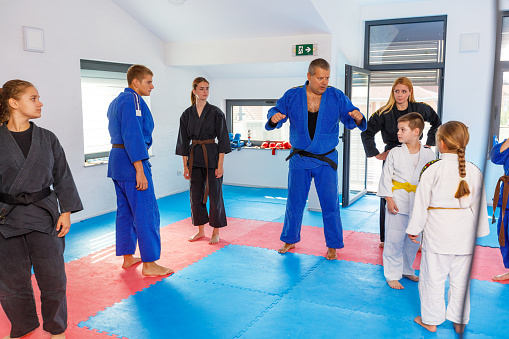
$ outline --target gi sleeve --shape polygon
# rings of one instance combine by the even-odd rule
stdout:
[[[290,103],[292,95],[291,94],[291,90],[289,90],[276,102],[276,106],[268,110],[267,116],[268,120],[265,125],[265,129],[270,131],[276,128],[281,128],[283,124],[288,120],[290,111],[291,104]],[[269,124],[270,119],[277,113],[281,113],[287,117],[281,120],[274,126],[274,124]]]
[[[353,129],[357,127],[362,131],[366,131],[367,125],[366,119],[364,116],[360,125],[357,125],[355,121],[348,113],[354,110],[358,110],[360,113],[360,109],[353,105],[349,98],[342,92],[336,89],[337,100],[339,100],[340,117],[340,121],[349,129]]]
[[[438,115],[431,106],[428,105],[424,103],[421,103],[423,110],[422,114],[425,121],[429,122],[431,126],[428,132],[428,136],[427,138],[426,145],[430,146],[434,146],[436,142],[436,133],[438,129],[438,128],[441,124],[441,121]]]
[[[471,207],[475,220],[477,220],[477,237],[483,237],[489,234],[490,232],[488,217],[485,189],[485,187],[483,183],[481,192],[481,196],[476,199],[474,203]]]
[[[393,192],[392,188],[393,186],[392,181],[394,170],[395,161],[394,160],[394,152],[389,152],[387,159],[383,167],[378,189],[377,196],[384,197],[393,197]]]
[[[361,133],[361,138],[364,148],[367,157],[372,157],[380,154],[376,146],[375,139],[375,135],[382,130],[384,126],[382,118],[378,111],[371,115],[368,121],[366,130]]]
[[[60,213],[69,212],[74,213],[83,210],[83,206],[81,201],[70,169],[66,160],[65,153],[56,136],[53,136],[52,144],[52,148],[54,159],[54,163],[52,171],[53,179],[53,188],[58,198],[60,209]]]
[[[504,139],[504,141],[495,145],[490,151],[489,155],[490,159],[494,164],[501,165],[505,165],[506,163],[509,159],[509,149],[507,149],[503,152],[501,152],[501,149],[502,145],[505,141]]]
[[[181,115],[180,120],[180,125],[178,133],[177,141],[176,146],[176,155],[185,156],[189,156],[190,152],[190,144],[191,140],[189,136],[187,131],[188,121],[188,114],[186,114],[187,110]]]
[[[409,223],[405,233],[412,235],[417,235],[421,233],[424,229],[426,222],[428,214],[428,208],[430,204],[432,191],[433,173],[429,169],[422,173],[421,179],[418,185],[416,190],[414,204]]]
[[[124,144],[124,146],[131,163],[142,160],[147,160],[149,157],[148,152],[143,133],[143,129],[140,122],[141,120],[136,115],[135,98],[128,97],[119,104],[119,112],[121,116],[121,133]]]
[[[218,141],[218,153],[224,153],[226,154],[231,152],[231,147],[224,113],[217,108],[216,116],[215,127],[216,136]]]

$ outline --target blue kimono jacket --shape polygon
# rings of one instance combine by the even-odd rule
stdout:
[[[489,155],[491,160],[494,164],[501,165],[503,165],[505,175],[509,175],[509,149],[501,153],[500,150],[502,145],[505,140],[495,145],[491,150]],[[509,209],[509,206],[502,206],[503,183],[500,192],[499,200],[497,206],[498,207],[502,207],[508,209]]]
[[[125,148],[113,148],[110,153],[108,168],[108,176],[114,180],[123,181],[136,181],[136,172],[133,163],[140,160],[143,162],[145,175],[151,175],[150,167],[148,149],[152,144],[152,134],[154,127],[154,123],[152,115],[148,107],[143,98],[130,88],[126,88],[109,106],[107,114],[109,121],[108,127],[112,144],[123,144]]]
[[[278,112],[287,116],[279,122],[275,128],[280,128],[289,118],[290,122],[290,142],[292,147],[316,154],[324,154],[334,149],[334,151],[326,156],[337,164],[338,162],[338,153],[335,149],[339,142],[340,122],[344,124],[349,130],[359,126],[362,131],[366,130],[367,123],[365,118],[361,124],[357,126],[354,119],[347,114],[351,111],[358,110],[344,94],[343,92],[338,89],[329,86],[322,95],[317,120],[315,133],[313,139],[310,138],[308,127],[308,112],[306,88],[309,82],[307,80],[305,85],[288,90],[277,102],[275,107],[271,108],[267,114],[268,120]],[[323,165],[329,165],[325,162],[316,158],[301,156],[293,156],[290,160],[289,168],[294,169],[308,169]],[[269,130],[275,129],[267,122],[265,128]]]

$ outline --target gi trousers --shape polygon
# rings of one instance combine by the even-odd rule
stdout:
[[[458,324],[467,324],[469,320],[470,310],[470,279],[469,274],[472,255],[464,255],[442,254],[433,253],[426,251],[423,247],[418,287],[421,305],[421,317],[423,323],[431,325],[441,325],[446,319]],[[446,309],[444,298],[445,284],[447,277],[449,278],[448,304]]]
[[[286,243],[293,244],[300,241],[300,234],[304,209],[306,204],[312,178],[314,178],[315,184],[321,207],[324,226],[324,233],[327,247],[339,249],[344,247],[342,226],[340,214],[340,208],[337,172],[330,165],[324,165],[309,169],[289,169],[288,182],[288,195],[286,207],[284,224],[280,240]]]
[[[405,232],[409,221],[409,216],[404,214],[391,214],[386,210],[385,240],[383,252],[383,261],[384,275],[387,281],[400,280],[403,275],[415,275],[415,270],[411,267],[414,261],[419,247],[419,244],[412,242]]]
[[[504,230],[505,242],[505,246],[500,246],[500,248],[501,254],[503,259],[504,267],[509,269],[509,243],[508,228],[509,220],[508,222],[509,216],[509,209],[505,209],[504,224]],[[502,213],[502,209],[501,209],[499,214],[497,226],[497,236],[499,236],[501,227]]]
[[[65,244],[64,238],[57,237],[57,232],[53,235],[35,231],[26,234],[5,239],[0,233],[0,302],[5,313],[11,324],[10,337],[20,337],[38,328],[39,324],[31,279],[31,272],[32,266],[41,294],[41,310],[44,330],[55,335],[63,333],[67,327],[66,275],[63,255]]]
[[[148,187],[145,191],[136,190],[136,181],[121,181],[113,180],[115,185],[117,200],[116,231],[116,255],[118,256],[135,254],[136,249],[136,245],[138,241],[142,262],[152,262],[159,259],[161,251],[160,228],[160,216],[153,185],[152,179],[150,175],[146,175],[148,182]]]
[[[207,168],[193,167],[190,180],[190,199],[192,219],[193,225],[200,226],[209,223],[210,226],[216,228],[227,226],[227,222],[223,199],[222,188],[223,177],[219,178],[215,178],[215,169],[208,168],[209,188],[209,194],[208,198],[209,206],[209,214],[207,211],[207,206],[203,202],[206,184],[207,172]]]

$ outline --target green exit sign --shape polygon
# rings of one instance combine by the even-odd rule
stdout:
[[[300,45],[296,45],[295,48],[295,55],[298,56],[313,55],[314,50],[313,45],[314,44],[302,44]]]

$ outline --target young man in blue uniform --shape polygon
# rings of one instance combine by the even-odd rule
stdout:
[[[338,155],[336,148],[339,142],[339,123],[342,122],[349,130],[357,127],[363,131],[366,129],[366,120],[362,114],[340,90],[328,86],[330,74],[330,67],[327,61],[323,59],[315,59],[310,63],[307,75],[308,81],[302,86],[288,90],[268,112],[267,130],[278,128],[289,119],[290,123],[290,142],[293,148],[289,157],[288,194],[283,230],[280,239],[285,243],[278,251],[282,254],[295,247],[295,243],[300,242],[300,233],[303,214],[312,178],[314,179],[322,210],[326,243],[328,249],[326,258],[330,260],[337,259],[336,249],[344,247],[341,221],[337,171]]]
[[[154,123],[150,110],[141,96],[149,96],[153,88],[152,79],[153,74],[147,67],[140,65],[132,65],[127,72],[128,87],[110,104],[107,115],[109,120],[109,130],[111,138],[112,148],[109,159],[108,170],[108,177],[112,178],[115,185],[117,200],[116,233],[116,256],[123,256],[124,260],[122,267],[126,269],[138,263],[143,262],[142,274],[148,276],[158,276],[170,274],[174,271],[155,263],[160,258],[161,244],[159,229],[160,225],[160,217],[154,191],[149,160],[148,150],[152,143],[152,134],[154,127]],[[133,257],[138,240],[141,258]]]

